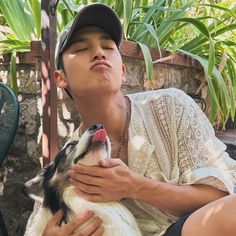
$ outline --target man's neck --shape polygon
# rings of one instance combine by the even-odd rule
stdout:
[[[91,98],[82,99],[80,97],[76,103],[76,105],[80,114],[82,120],[83,126],[83,131],[90,127],[89,126],[93,124],[98,123],[102,124],[106,128],[107,132],[110,137],[115,139],[119,139],[121,132],[123,131],[126,120],[126,103],[123,94],[120,92],[115,95],[107,96],[102,96]]]

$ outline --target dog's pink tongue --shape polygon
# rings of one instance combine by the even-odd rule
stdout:
[[[94,135],[92,139],[92,142],[99,142],[99,141],[103,143],[105,143],[107,134],[105,129],[99,129],[101,130],[97,130]]]

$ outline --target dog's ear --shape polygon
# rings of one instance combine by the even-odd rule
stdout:
[[[22,190],[22,191],[25,195],[29,197],[35,201],[42,203],[43,201],[44,194],[43,187],[43,177],[46,170],[47,169],[51,167],[51,165],[45,167],[37,176],[32,179],[31,179],[24,184]]]
[[[25,183],[22,189],[22,192],[27,196],[31,198],[36,201],[43,202],[44,194],[44,190],[47,186],[48,185],[47,181],[51,179],[55,172],[61,162],[63,163],[61,160],[66,157],[71,150],[75,147],[78,142],[79,141],[74,141],[69,143],[60,151],[58,153],[51,164],[43,168],[41,172],[37,176],[30,180]]]

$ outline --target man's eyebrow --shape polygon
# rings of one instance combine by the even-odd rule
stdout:
[[[75,43],[86,42],[88,39],[84,37],[80,36],[76,37],[75,37],[71,39],[70,44],[71,45]]]
[[[72,38],[70,42],[70,46],[71,45],[75,43],[81,43],[89,41],[89,38],[88,38],[84,36],[78,36],[73,38]],[[112,40],[111,36],[110,36],[107,34],[102,34],[99,38],[99,40]]]
[[[104,34],[100,36],[99,39],[102,40],[112,40],[112,37],[111,36],[107,34]]]

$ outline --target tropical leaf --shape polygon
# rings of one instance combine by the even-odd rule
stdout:
[[[36,29],[35,29],[37,37],[39,40],[41,37],[41,7],[40,0],[28,0],[32,12],[35,20],[35,25]]]
[[[132,12],[132,0],[123,0],[124,11],[123,12],[123,29],[125,38],[127,38],[127,34],[129,25],[130,23]]]
[[[161,58],[162,58],[162,54],[159,41],[158,36],[156,33],[156,32],[153,26],[149,24],[144,23],[145,26],[152,36],[155,42],[156,43],[150,43],[150,45],[154,45],[155,48],[156,46],[158,50]]]
[[[35,27],[35,22],[30,10],[29,5],[24,1],[1,0],[0,3],[0,8],[5,18],[7,23],[11,29],[15,34],[16,39],[27,41],[31,40],[32,39],[32,35],[35,35],[34,29]]]
[[[143,23],[147,23],[148,24],[152,18],[154,14],[157,10],[156,7],[157,7],[161,6],[164,2],[164,0],[160,0],[160,1],[155,2],[152,7],[151,6],[145,15],[142,21]],[[129,35],[130,37],[131,38],[135,40],[145,29],[145,26],[144,26],[140,24],[138,24],[137,28],[136,28],[134,33],[133,35]]]
[[[201,5],[213,8],[216,8],[224,11],[225,12],[229,13],[236,21],[236,16],[235,12],[225,7],[219,6],[221,5],[209,4],[203,4]]]
[[[12,52],[10,66],[10,72],[9,70],[10,77],[10,81],[11,87],[17,96],[18,92],[17,80],[16,73],[16,50],[13,50]]]
[[[197,56],[186,51],[180,49],[179,51],[185,54],[190,56],[195,59],[198,60],[203,67],[204,69],[206,78],[208,83],[210,95],[212,99],[211,104],[212,105],[217,106],[217,111],[219,111],[222,116],[223,125],[225,123],[227,118],[228,118],[230,109],[230,97],[224,80],[221,74],[217,68],[215,66],[213,69],[212,74],[210,77],[208,74],[209,61],[199,56]],[[210,116],[210,121],[213,122],[215,118],[217,113],[213,107],[212,108]]]
[[[151,55],[149,49],[146,45],[141,43],[137,41],[136,41],[140,47],[143,53],[145,61],[146,68],[147,78],[149,80],[153,80],[153,74],[154,76],[153,69],[153,65]]]

